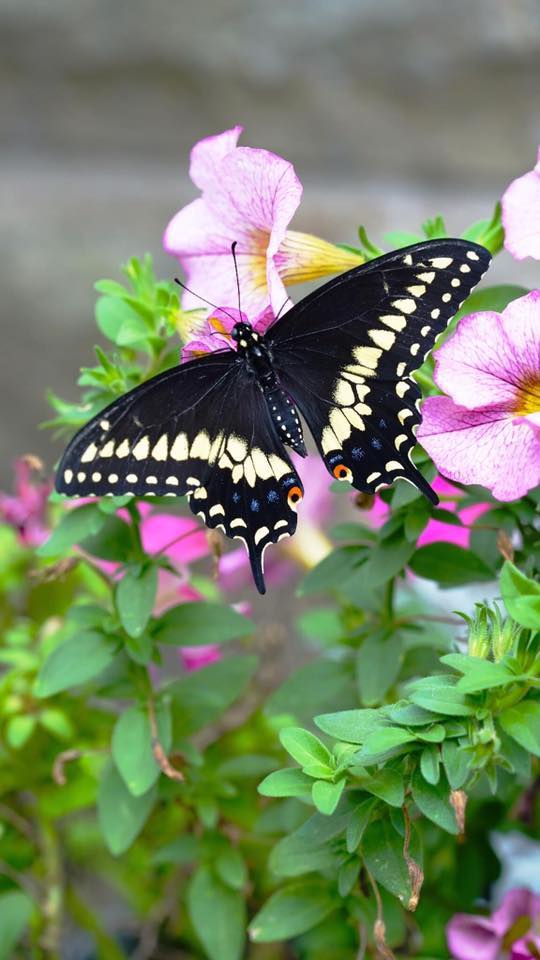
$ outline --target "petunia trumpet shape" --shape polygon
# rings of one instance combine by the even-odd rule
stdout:
[[[436,353],[435,382],[448,395],[427,398],[422,406],[423,421],[417,436],[444,477],[466,484],[478,484],[489,488],[495,497],[503,501],[518,499],[540,483],[540,289],[510,303],[502,313],[484,312],[469,315],[461,320],[455,333]]]
[[[237,126],[218,135],[208,137],[196,143],[191,152],[190,176],[202,195],[181,209],[168,224],[164,236],[164,248],[179,260],[185,270],[188,287],[219,304],[237,303],[237,292],[231,245],[235,240],[243,308],[251,315],[258,314],[270,301],[276,313],[289,302],[284,284],[301,282],[344,271],[364,262],[362,257],[312,235],[288,230],[289,224],[300,203],[303,188],[291,163],[264,149],[236,146],[243,127]],[[184,309],[200,306],[200,301],[191,293],[186,292],[183,299]]]
[[[529,256],[540,260],[540,148],[539,146],[537,163],[533,170],[516,179],[509,185],[502,198],[502,219],[505,232],[505,247],[518,261]]]
[[[498,960],[503,957],[509,957],[513,960],[531,960],[536,956],[539,942],[540,897],[525,888],[514,888],[506,893],[499,908],[490,916],[457,914],[450,920],[446,930],[449,949],[454,960]]]

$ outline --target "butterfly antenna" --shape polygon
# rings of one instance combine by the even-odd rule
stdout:
[[[233,322],[236,322],[234,317],[223,307],[218,307],[218,305],[208,300],[197,293],[193,291],[177,278],[174,278],[174,282],[187,292],[196,297],[213,308],[222,310]]]
[[[240,286],[238,266],[236,254],[237,241],[234,241],[231,246],[231,251],[233,259],[236,279],[237,290],[238,308],[240,315],[242,314],[241,305],[241,299]]]
[[[289,301],[290,299],[288,295],[285,300],[281,306],[277,314],[274,319],[274,323],[278,320],[282,313],[285,307]]]

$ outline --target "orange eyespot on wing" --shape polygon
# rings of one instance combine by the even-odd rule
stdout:
[[[295,485],[289,490],[287,495],[288,503],[291,509],[295,510],[298,503],[302,500],[303,496],[303,492],[299,486]]]
[[[352,471],[344,464],[338,464],[333,468],[332,472],[334,477],[339,480],[352,482]]]

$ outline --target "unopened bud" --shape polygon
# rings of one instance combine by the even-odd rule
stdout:
[[[495,661],[501,660],[506,654],[510,654],[514,651],[517,640],[521,631],[521,627],[508,617],[504,622],[499,622],[494,625],[492,637],[492,648]]]
[[[490,648],[490,633],[489,612],[487,607],[482,605],[477,605],[477,612],[475,618],[469,622],[468,652],[472,656],[485,659],[489,656]]]

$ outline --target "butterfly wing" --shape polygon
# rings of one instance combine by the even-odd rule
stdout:
[[[327,468],[335,478],[350,481],[358,490],[372,492],[402,476],[413,483],[435,503],[436,496],[409,458],[415,443],[415,431],[421,419],[417,404],[422,395],[411,375],[421,365],[435,342],[488,267],[491,257],[483,247],[463,240],[442,239],[417,244],[382,257],[339,276],[301,301],[271,327],[267,334],[275,368],[283,386],[297,404],[316,441]]]
[[[242,540],[247,548],[256,585],[264,593],[263,560],[265,546],[293,533],[296,527],[296,506],[304,490],[276,432],[257,382],[248,376],[235,351],[226,350],[208,355],[162,373],[119,398],[79,431],[64,453],[56,475],[56,489],[65,495],[94,496],[133,494],[139,496],[188,496],[190,509],[211,528],[217,528],[231,538]]]

